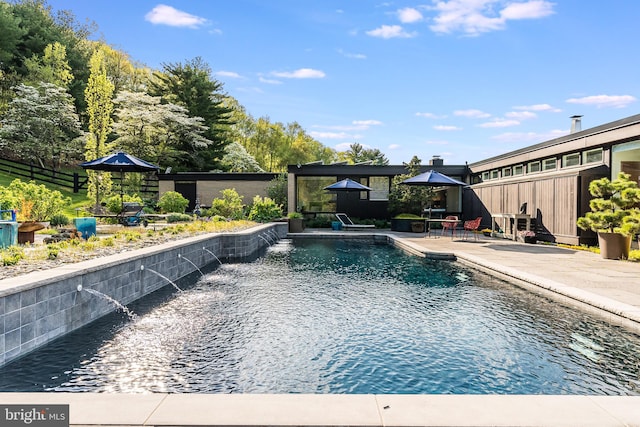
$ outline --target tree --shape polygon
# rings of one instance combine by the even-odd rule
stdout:
[[[225,154],[220,162],[223,170],[230,172],[265,172],[258,163],[247,151],[240,143],[232,142],[225,147]]]
[[[14,88],[17,95],[10,103],[9,109],[1,121],[0,136],[0,148],[10,147],[18,159],[29,162],[36,162],[43,167],[48,166],[55,171],[59,169],[62,164],[67,164],[77,160],[81,157],[82,150],[81,146],[83,133],[80,126],[79,118],[74,109],[72,97],[62,88],[49,83],[42,83],[35,87],[22,84]]]
[[[340,158],[347,161],[351,164],[360,163],[370,161],[374,165],[388,165],[389,162],[385,155],[378,149],[370,149],[364,148],[360,143],[354,143],[350,145],[349,150],[339,153]]]
[[[113,144],[107,144],[107,139],[112,127],[111,115],[114,107],[112,98],[115,87],[107,77],[103,50],[97,49],[90,60],[90,74],[87,86],[85,90],[85,96],[87,107],[88,125],[89,131],[86,138],[85,149],[85,160],[89,161],[105,156],[111,151]],[[111,191],[112,183],[110,174],[96,171],[88,171],[88,196],[95,199],[96,208],[100,207],[101,195],[106,195]]]
[[[203,136],[207,129],[200,117],[189,117],[186,108],[173,104],[161,104],[160,97],[153,97],[143,93],[123,91],[118,95],[114,101],[116,105],[114,128],[117,138],[113,141],[116,146],[136,156],[147,159],[159,164],[170,165],[177,170],[181,169],[177,165],[194,162],[198,153],[212,143]]]
[[[389,212],[393,215],[404,213],[422,215],[425,208],[433,196],[433,190],[431,187],[410,185],[402,184],[402,181],[417,175],[420,173],[421,160],[416,155],[407,163],[402,163],[408,171],[408,174],[397,175],[393,178],[391,188],[389,194]]]
[[[25,62],[30,58],[39,58],[44,56],[44,51],[47,46],[58,42],[66,48],[66,56],[74,79],[69,85],[69,90],[76,103],[76,107],[79,112],[84,112],[84,87],[88,77],[88,69],[87,64],[92,52],[86,40],[95,28],[95,23],[79,24],[72,13],[67,10],[61,10],[54,14],[44,0],[20,0],[10,5],[10,12],[21,29],[22,35],[15,48],[15,52],[7,66],[13,72],[21,78],[26,78],[29,72]]]
[[[58,86],[67,88],[73,79],[72,73],[66,57],[66,47],[58,42],[55,42],[46,46],[42,58],[35,55],[25,60],[25,66],[28,71],[27,83],[34,84],[41,82],[51,83]]]
[[[196,58],[183,64],[179,63],[173,63],[163,64],[163,71],[154,73],[154,79],[150,81],[149,91],[151,95],[162,97],[163,102],[176,104],[186,108],[190,117],[201,117],[207,130],[204,135],[211,143],[201,147],[195,155],[188,158],[189,163],[185,163],[185,167],[197,170],[208,170],[213,168],[224,155],[224,147],[230,142],[227,138],[229,127],[232,123],[230,116],[232,110],[225,105],[226,94],[223,93],[223,84],[212,77],[211,69],[200,57]],[[188,151],[188,147],[181,147],[182,151]]]

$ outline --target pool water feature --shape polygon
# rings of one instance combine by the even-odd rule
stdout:
[[[248,264],[225,264],[177,292],[169,286],[128,307],[139,316],[134,322],[121,313],[114,313],[0,369],[0,391],[52,391],[214,393],[310,393],[565,394],[640,395],[640,337],[584,313],[558,304],[449,261],[431,261],[408,255],[386,244],[325,239],[286,241],[272,245],[265,256]]]

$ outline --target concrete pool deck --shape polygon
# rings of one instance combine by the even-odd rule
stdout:
[[[264,425],[347,426],[640,426],[640,396],[458,395],[345,395],[167,394],[161,393],[141,395],[84,393],[0,393],[0,405],[15,404],[70,404],[70,424],[76,426],[147,426],[210,426]],[[569,304],[592,310],[638,332],[640,323],[640,263],[604,260],[597,254],[542,245],[527,245],[505,240],[481,237],[476,241],[472,235],[468,240],[446,237],[425,237],[421,234],[381,231],[412,251],[435,257],[454,256],[461,262],[523,286],[535,287]],[[321,231],[338,238],[342,232]],[[371,233],[352,230],[349,235]],[[320,233],[316,230],[308,230],[304,235]],[[0,413],[0,426],[4,417]]]

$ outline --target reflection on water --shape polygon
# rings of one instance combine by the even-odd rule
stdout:
[[[1,369],[0,391],[59,391],[243,393],[413,393],[594,394],[617,395],[640,394],[640,337],[628,332],[450,262],[425,261],[384,245],[330,240],[275,243],[263,258],[248,264],[226,264],[178,292],[169,286],[129,307],[140,316],[134,322],[117,312]]]

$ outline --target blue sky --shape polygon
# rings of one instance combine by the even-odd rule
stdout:
[[[354,142],[383,151],[392,164],[401,164],[417,154],[425,164],[434,155],[440,155],[447,164],[470,163],[569,133],[572,115],[582,115],[583,130],[638,113],[640,57],[638,53],[640,2],[633,0],[588,1],[580,0],[447,0],[389,1],[279,0],[121,1],[48,0],[53,9],[70,9],[79,21],[93,20],[99,28],[94,36],[129,54],[132,59],[157,69],[164,63],[184,62],[200,55],[210,66],[226,92],[237,99],[253,117],[267,116],[273,121],[300,123],[317,141],[341,151]]]

